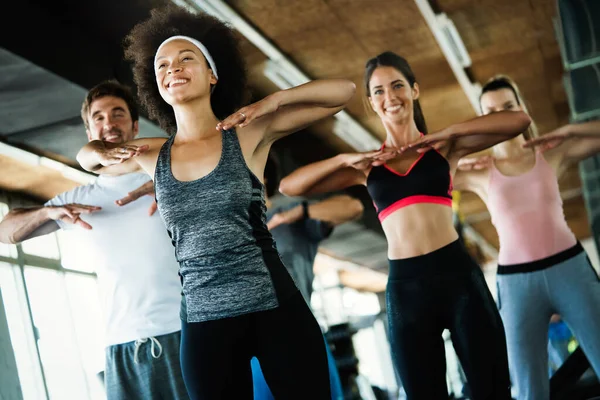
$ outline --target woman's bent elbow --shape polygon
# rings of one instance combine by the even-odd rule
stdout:
[[[291,185],[284,177],[284,179],[280,181],[279,190],[280,193],[286,196],[291,197],[298,196],[300,195],[300,191],[294,189],[293,185]]]
[[[531,124],[532,121],[530,116],[525,112],[521,111],[519,111],[519,120],[521,128],[521,131],[528,129]]]

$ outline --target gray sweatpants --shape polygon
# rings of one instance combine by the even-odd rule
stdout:
[[[173,333],[112,346],[106,348],[105,386],[108,400],[189,400],[183,380],[180,365],[180,351],[181,331]]]
[[[511,380],[517,391],[518,400],[549,400],[548,355],[548,337],[549,321],[553,313],[559,314],[574,334],[597,375],[600,376],[600,280],[584,251],[570,258],[548,268],[529,272],[498,275],[498,306],[505,327]]]

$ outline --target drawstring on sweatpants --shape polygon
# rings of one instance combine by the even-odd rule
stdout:
[[[153,358],[157,359],[161,356],[162,352],[162,347],[159,341],[154,337],[148,337],[150,338],[145,338],[137,339],[135,342],[134,363],[137,364],[139,363],[138,358],[138,352],[141,345],[145,343],[149,340],[151,341],[151,354]],[[155,354],[155,344],[158,348],[158,354]]]

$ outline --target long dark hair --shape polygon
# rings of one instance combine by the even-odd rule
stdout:
[[[369,84],[372,74],[378,67],[387,66],[395,68],[405,76],[412,88],[416,82],[415,76],[409,64],[406,59],[390,51],[386,51],[368,60],[365,67],[364,82],[367,97],[371,97]],[[414,120],[418,130],[424,134],[427,134],[428,132],[424,116],[418,99],[413,101]]]

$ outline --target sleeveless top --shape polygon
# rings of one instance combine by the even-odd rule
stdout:
[[[518,176],[504,176],[492,162],[488,192],[488,208],[493,223],[498,233],[500,246],[498,261],[500,265],[506,265],[526,263],[542,259],[561,252],[572,247],[577,243],[577,239],[568,226],[565,218],[556,175],[551,167],[540,152],[536,152],[536,161],[534,167],[529,171]]]
[[[175,134],[160,149],[155,172],[155,191],[159,210],[175,249],[175,254],[179,265],[184,297],[181,308],[181,318],[188,322],[198,322],[236,316],[253,312],[272,309],[278,306],[281,292],[272,278],[274,268],[286,270],[279,257],[272,237],[266,226],[266,210],[264,186],[246,165],[235,130],[222,131],[222,154],[217,166],[205,176],[192,181],[179,181],[173,176],[171,168],[171,148]],[[289,292],[297,291],[293,284],[284,286],[283,290]]]
[[[452,206],[452,178],[448,161],[437,150],[431,150],[421,154],[404,175],[392,169],[386,164],[372,168],[367,178],[367,189],[373,201],[381,221],[398,209],[417,203],[432,203]]]

